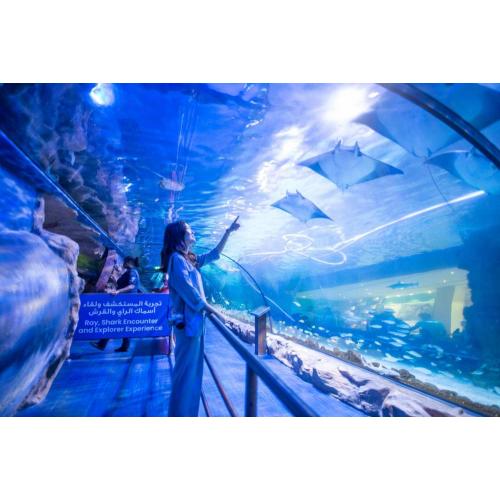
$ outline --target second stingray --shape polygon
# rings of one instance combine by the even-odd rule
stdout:
[[[343,191],[353,185],[373,180],[384,176],[398,174],[403,174],[403,171],[390,165],[375,159],[362,153],[357,143],[352,147],[343,146],[340,140],[333,150],[315,157],[300,162],[300,165],[308,167],[314,171],[327,178],[334,183]]]

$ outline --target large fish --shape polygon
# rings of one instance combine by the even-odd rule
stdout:
[[[297,190],[295,194],[290,193],[287,191],[286,196],[272,204],[271,206],[278,208],[287,212],[301,221],[306,222],[311,219],[316,218],[325,218],[331,220],[333,220],[320,209],[310,200],[306,198],[300,193]]]
[[[388,285],[389,288],[396,289],[402,289],[418,287],[420,283],[416,282],[407,282],[397,281],[399,282]]]
[[[342,146],[340,140],[333,150],[326,153],[301,162],[301,165],[306,166],[335,183],[342,190],[348,189],[351,186],[357,184],[370,181],[387,175],[404,174],[401,170],[368,156],[361,152],[357,142],[353,147]]]
[[[430,157],[426,162],[427,163],[443,168],[453,175],[460,178],[469,185],[491,194],[500,194],[500,170],[493,165],[488,159],[473,148],[471,151],[453,151],[447,152]]]

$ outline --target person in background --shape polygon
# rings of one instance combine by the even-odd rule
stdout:
[[[153,293],[162,293],[169,294],[168,281],[168,273],[158,272],[153,275],[152,281],[154,284],[154,286],[152,290]]]
[[[107,293],[114,295],[125,293],[142,293],[143,290],[139,274],[137,269],[139,266],[139,259],[127,255],[124,260],[124,266],[125,272],[120,277],[117,282],[117,289],[109,289]],[[123,338],[121,346],[114,351],[117,352],[127,352],[130,345],[130,338]],[[104,350],[109,342],[109,339],[102,339],[97,342],[90,343],[99,350]]]
[[[175,345],[175,362],[172,381],[172,389],[169,406],[169,416],[198,416],[202,382],[204,359],[205,316],[206,312],[218,314],[214,308],[207,303],[200,272],[202,266],[218,259],[231,233],[240,227],[237,217],[226,231],[218,245],[207,254],[196,256],[191,250],[195,240],[194,232],[186,222],[180,221],[168,224],[165,230],[161,257],[163,270],[168,273],[171,302],[170,322],[173,326],[176,340]]]

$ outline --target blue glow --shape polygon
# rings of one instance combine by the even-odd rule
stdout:
[[[109,106],[113,104],[115,100],[115,97],[112,85],[113,84],[99,83],[94,87],[90,90],[90,96],[94,103],[100,106]]]
[[[158,271],[165,223],[181,218],[188,221],[197,235],[196,254],[214,247],[237,215],[242,227],[229,237],[222,259],[203,269],[207,296],[229,316],[250,325],[255,321],[248,313],[267,301],[272,308],[273,331],[285,331],[290,338],[308,341],[308,345],[352,350],[388,369],[405,369],[420,380],[438,381],[443,388],[455,390],[456,381],[471,385],[470,394],[484,399],[481,390],[491,392],[491,399],[500,404],[500,343],[498,339],[498,266],[500,219],[500,171],[465,138],[430,113],[384,87],[374,84],[96,84],[87,85],[35,85],[30,89],[0,86],[0,126],[87,211],[124,251],[140,257],[143,284],[158,289]],[[469,122],[494,145],[500,145],[500,88],[471,84],[423,84],[417,86]],[[91,282],[101,246],[77,229],[70,236],[80,244],[80,267]],[[15,205],[6,198],[0,224],[9,216],[20,231],[33,226],[31,204]],[[429,315],[444,326],[439,331],[426,325],[412,328]],[[13,179],[4,178],[5,191],[24,199]],[[59,214],[49,206],[46,227],[57,227]],[[398,283],[420,286],[389,288]],[[37,312],[46,306],[32,301]],[[389,309],[395,317],[383,316]]]

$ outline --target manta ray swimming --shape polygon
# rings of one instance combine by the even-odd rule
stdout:
[[[379,134],[394,142],[416,157],[426,158],[459,140],[458,134],[445,124],[411,102],[390,92],[384,92],[370,110],[354,119],[355,122],[365,125]],[[500,92],[475,84],[440,84],[424,85],[415,85],[435,97],[441,102],[458,113],[478,130],[482,130],[500,119]]]
[[[368,127],[401,147],[416,157],[425,158],[442,148],[458,140],[457,134],[443,123],[431,116],[426,112],[408,101],[390,94],[385,94],[371,110],[357,117],[353,120]]]
[[[320,209],[310,200],[306,198],[300,193],[297,190],[295,194],[287,192],[286,196],[275,202],[271,206],[284,210],[304,223],[313,218],[325,218],[331,220],[333,220]]]
[[[398,174],[404,174],[401,170],[382,162],[362,153],[357,142],[353,147],[342,146],[341,141],[339,141],[333,150],[301,162],[299,164],[309,168],[330,180],[335,184],[343,191],[353,185],[373,180],[384,176]]]
[[[475,149],[468,151],[451,151],[436,155],[427,159],[425,163],[440,167],[462,180],[471,186],[491,194],[500,195],[500,170],[495,167],[489,160]]]

